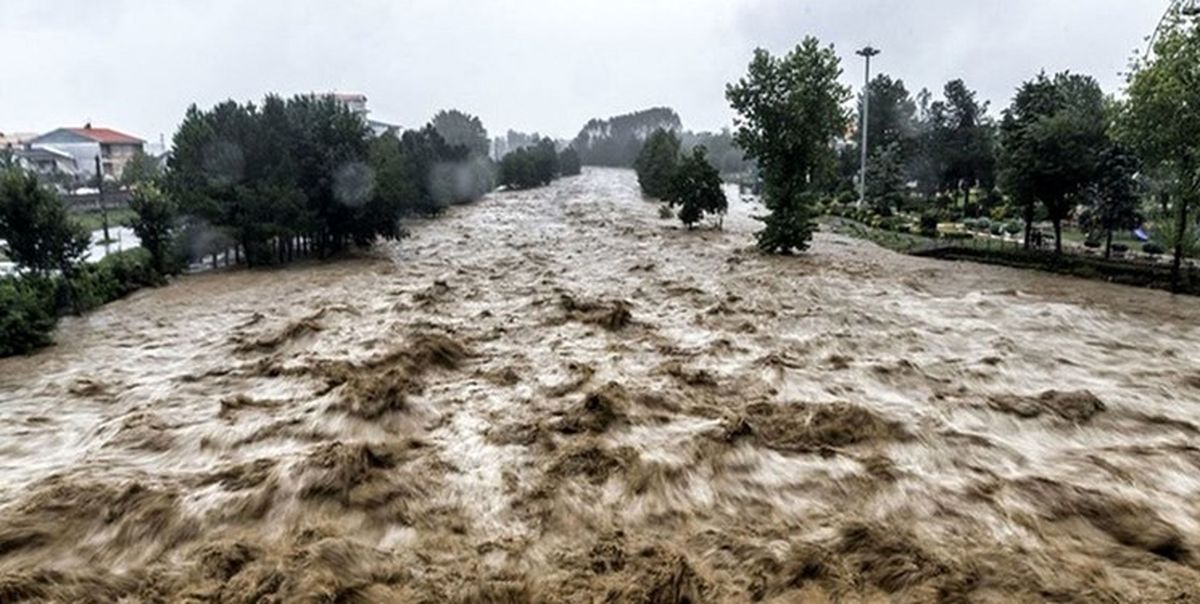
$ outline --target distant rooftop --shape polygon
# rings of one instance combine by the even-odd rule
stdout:
[[[64,129],[73,133],[93,140],[100,143],[113,144],[137,144],[146,142],[139,138],[107,128],[94,128],[89,126],[82,128],[68,128]]]

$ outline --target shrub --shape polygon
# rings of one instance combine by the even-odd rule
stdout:
[[[565,177],[580,175],[582,170],[580,157],[573,147],[567,147],[560,152],[559,157],[559,166],[561,175]]]
[[[992,225],[992,221],[988,218],[979,218],[976,222],[976,227],[979,232],[987,232],[991,230]]]
[[[978,219],[974,218],[966,218],[961,221],[961,223],[964,229],[969,230],[975,230],[978,226]]]
[[[118,299],[144,287],[162,284],[163,276],[155,269],[154,260],[149,252],[141,247],[136,249],[107,255],[99,262],[81,267],[70,281],[69,286],[74,292],[77,311],[89,310]]]
[[[990,228],[990,232],[992,235],[999,236],[1003,234],[1004,232],[1005,225],[998,223],[993,223]]]
[[[928,237],[938,237],[938,227],[939,223],[938,216],[934,213],[930,212],[926,212],[921,215],[919,223],[919,230],[921,235]]]
[[[952,231],[941,234],[943,238],[951,240],[960,240],[973,239],[974,237],[973,233],[962,231]]]
[[[0,357],[26,353],[51,343],[49,335],[56,326],[57,318],[54,312],[53,287],[48,280],[31,277],[0,277]]]
[[[1129,250],[1128,244],[1118,243],[1114,243],[1111,247],[1111,252],[1123,254]]]
[[[1083,245],[1087,248],[1092,249],[1096,249],[1102,247],[1102,243],[1100,240],[1089,238],[1084,241]]]
[[[1004,226],[1005,232],[1009,235],[1016,235],[1021,233],[1023,229],[1023,225],[1020,221],[1010,220]]]
[[[671,206],[664,204],[659,206],[658,213],[659,218],[664,219],[669,219],[674,218],[675,213]]]
[[[1156,243],[1152,242],[1148,242],[1143,245],[1143,251],[1148,254],[1153,255],[1160,255],[1165,253],[1165,249],[1160,245]]]

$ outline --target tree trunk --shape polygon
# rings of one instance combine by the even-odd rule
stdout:
[[[1179,292],[1181,287],[1181,272],[1185,238],[1187,233],[1188,221],[1188,197],[1180,195],[1178,202],[1179,209],[1174,254],[1172,269],[1172,291]]]
[[[1059,217],[1052,220],[1055,237],[1055,254],[1062,254],[1062,221]]]
[[[1025,229],[1024,240],[1024,248],[1027,252],[1030,249],[1032,236],[1032,223],[1035,210],[1033,205],[1028,205],[1024,210]]]
[[[1113,234],[1111,230],[1107,231],[1104,257],[1107,260],[1111,259],[1111,253]]]

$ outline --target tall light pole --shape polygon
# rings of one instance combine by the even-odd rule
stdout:
[[[868,152],[868,130],[870,71],[871,58],[880,54],[881,51],[868,45],[855,53],[865,58],[865,83],[863,91],[863,101],[861,125],[862,140],[861,159],[861,167],[859,187],[860,197],[860,206],[865,204]]]

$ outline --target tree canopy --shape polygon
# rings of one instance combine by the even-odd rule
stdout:
[[[1140,156],[1148,167],[1166,176],[1165,198],[1172,224],[1163,229],[1173,233],[1170,243],[1173,248],[1173,280],[1176,286],[1180,284],[1182,260],[1192,232],[1196,231],[1196,208],[1200,207],[1200,103],[1196,94],[1200,87],[1200,19],[1173,14],[1153,47],[1153,55],[1149,60],[1135,64],[1129,77],[1128,101],[1120,121],[1120,131],[1123,141]]]
[[[835,173],[836,157],[831,142],[845,133],[848,117],[844,105],[851,93],[839,81],[842,72],[839,59],[831,46],[822,46],[816,38],[809,37],[785,56],[773,57],[767,50],[757,49],[745,75],[736,83],[727,85],[726,95],[737,115],[735,119],[735,139],[747,156],[757,161],[764,183],[764,201],[770,214],[762,218],[766,226],[758,235],[758,246],[765,251],[785,253],[806,249],[814,227],[814,181]]]
[[[691,229],[700,221],[705,214],[723,214],[727,211],[728,201],[722,189],[722,181],[718,170],[708,161],[706,148],[697,145],[690,153],[684,155],[671,176],[669,190],[665,198],[672,207],[679,205],[678,216],[687,228]]]
[[[1028,246],[1029,225],[1033,216],[1033,206],[1037,201],[1043,204],[1054,226],[1056,252],[1062,251],[1062,222],[1068,218],[1075,206],[1082,202],[1085,191],[1096,180],[1101,152],[1108,147],[1107,127],[1108,123],[1104,94],[1092,77],[1062,72],[1051,78],[1043,74],[1022,85],[1009,108],[1005,110],[1001,130],[1004,155],[1003,169],[1006,188],[1025,208]]]
[[[456,109],[438,111],[430,123],[448,145],[466,147],[472,157],[488,157],[491,144],[487,131],[479,118]]]
[[[659,199],[666,199],[671,191],[672,181],[679,162],[681,141],[672,130],[658,129],[646,140],[634,164],[641,190],[647,196]]]

